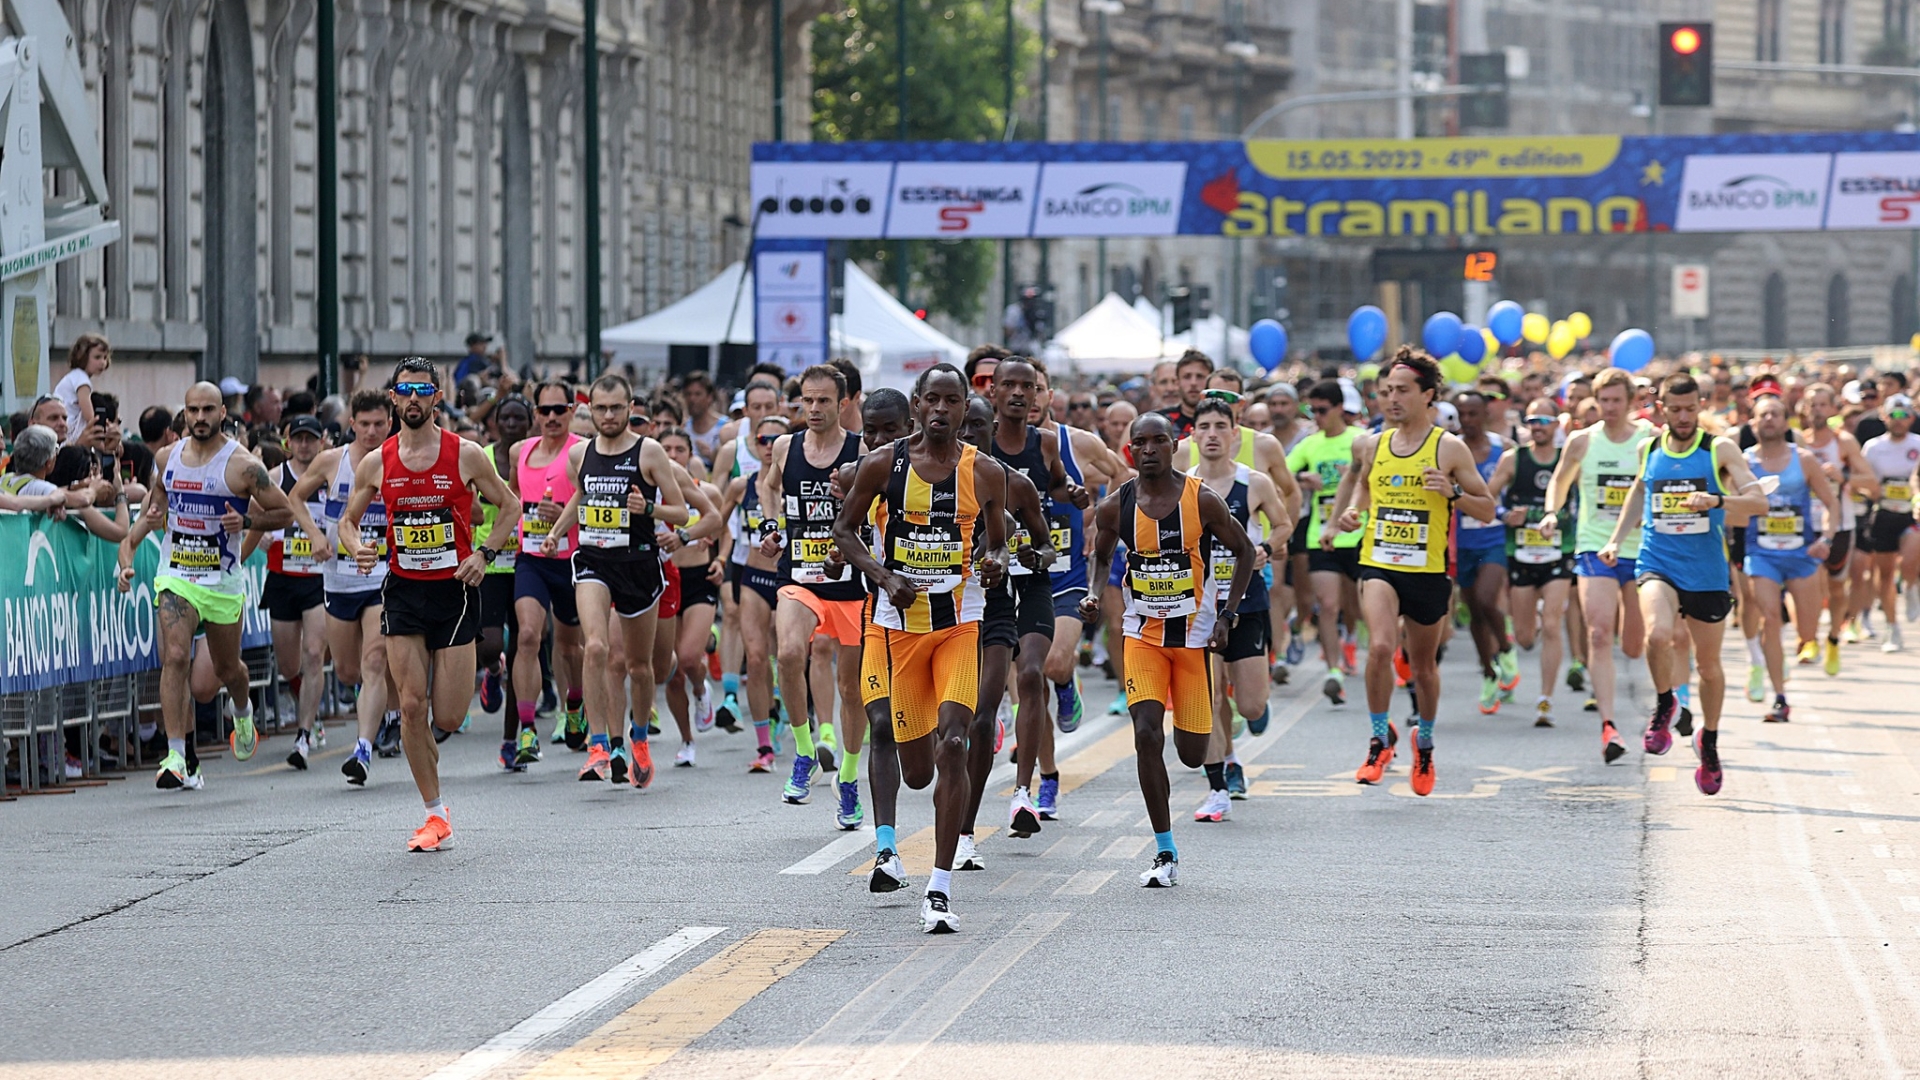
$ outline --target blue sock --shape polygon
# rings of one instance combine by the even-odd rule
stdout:
[[[897,850],[895,834],[895,827],[888,825],[878,825],[876,829],[876,851]]]
[[[1675,689],[1676,698],[1679,705],[1683,707],[1690,707],[1691,701],[1691,696],[1690,683],[1684,683]]]
[[[1372,728],[1372,737],[1378,739],[1384,743],[1388,741],[1390,733],[1389,728],[1389,712],[1371,712],[1370,717]]]
[[[1422,748],[1430,748],[1432,744],[1433,719],[1429,717],[1415,717],[1414,721],[1417,728],[1417,740],[1416,745]]]
[[[1171,830],[1166,832],[1156,832],[1154,836],[1158,851],[1166,852],[1172,855],[1177,859],[1177,851]]]
[[[649,724],[634,724],[629,722],[629,733],[632,740],[635,744],[647,743],[650,738]]]
[[[723,693],[729,695],[737,695],[741,684],[739,674],[731,672],[722,675],[722,683]]]
[[[608,735],[602,734],[595,734],[589,736],[589,746],[598,748],[610,751],[610,740]]]

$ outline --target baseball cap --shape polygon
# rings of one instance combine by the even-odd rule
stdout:
[[[1783,391],[1780,383],[1771,376],[1762,376],[1751,381],[1748,386],[1748,397],[1751,402],[1767,396],[1783,397]]]
[[[1345,413],[1356,415],[1362,414],[1365,410],[1364,401],[1352,380],[1344,377],[1337,380],[1342,392],[1342,408]]]
[[[744,390],[736,391],[730,402],[729,407],[729,413],[743,413],[746,405]]]
[[[1912,411],[1914,407],[1912,398],[1905,394],[1897,393],[1885,399],[1884,405],[1888,410],[1899,409]]]
[[[476,331],[467,335],[465,339],[465,344],[469,346],[482,343],[487,343],[492,341],[491,335]]]
[[[1451,433],[1458,434],[1460,430],[1460,417],[1457,409],[1451,402],[1438,402],[1436,406],[1436,423],[1441,427]]]
[[[1841,392],[1843,400],[1849,404],[1860,404],[1863,400],[1863,389],[1862,382],[1858,379],[1845,382]]]
[[[288,426],[288,437],[304,434],[311,435],[325,439],[326,434],[325,429],[313,415],[301,415],[294,418]]]
[[[221,379],[218,385],[222,396],[235,396],[247,394],[249,385],[232,376],[228,376]]]

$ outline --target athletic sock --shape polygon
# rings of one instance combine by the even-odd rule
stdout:
[[[516,703],[516,709],[518,716],[518,720],[520,728],[532,728],[537,727],[536,709],[538,702],[522,700]]]
[[[740,677],[737,673],[730,672],[723,674],[721,681],[723,692],[728,695],[737,695],[740,689]]]
[[[875,830],[876,836],[876,852],[890,850],[897,850],[896,844],[895,829],[893,825],[878,825]]]
[[[1417,729],[1417,745],[1426,748],[1430,748],[1432,744],[1432,733],[1434,721],[1431,717],[1416,716],[1412,722]]]
[[[1765,662],[1764,655],[1759,637],[1746,638],[1746,646],[1751,662],[1757,666],[1764,666]]]
[[[1057,771],[1052,773],[1040,772],[1040,778],[1044,781],[1050,780],[1057,782],[1061,776]]]
[[[365,751],[369,756],[372,752],[372,742],[365,738],[358,738],[356,741],[356,753],[360,751]]]
[[[582,708],[582,696],[579,690],[570,689],[567,694],[565,700],[565,707],[567,712],[579,712]]]
[[[1372,728],[1372,737],[1386,743],[1390,736],[1389,712],[1371,712],[1370,717]]]
[[[1657,693],[1657,711],[1664,712],[1674,709],[1676,705],[1676,696],[1672,690]]]
[[[1690,683],[1683,683],[1674,691],[1677,702],[1680,707],[1686,707],[1690,708],[1691,702],[1691,687]]]
[[[617,753],[624,748],[625,742],[624,737],[617,735],[609,735],[608,741],[610,752]]]
[[[1703,729],[1701,733],[1702,745],[1709,750],[1717,749],[1717,737],[1718,733],[1717,729]]]
[[[762,753],[771,753],[771,723],[767,721],[760,721],[753,725],[757,740],[758,750]]]
[[[1166,852],[1177,859],[1177,848],[1174,842],[1172,831],[1165,832],[1155,832],[1154,837],[1158,851]]]
[[[438,816],[444,820],[448,817],[446,805],[442,799],[438,798],[425,802],[425,809],[428,816]]]
[[[838,780],[842,783],[857,782],[860,752],[843,749],[838,770]]]
[[[186,746],[187,740],[182,738],[170,738],[167,739],[169,754],[179,754],[184,757],[186,750]]]
[[[1208,763],[1203,766],[1210,791],[1223,791],[1226,787],[1224,771],[1224,763]]]
[[[1237,752],[1229,752],[1225,757],[1223,763],[1229,765],[1240,764],[1239,760],[1237,756]]]
[[[602,734],[593,734],[589,736],[589,748],[597,747],[603,750],[610,752],[610,739],[608,735]]]
[[[816,757],[816,751],[810,723],[803,720],[790,726],[794,736],[797,755],[812,758]]]
[[[936,868],[931,871],[927,888],[928,894],[937,893],[950,896],[950,883],[952,870]]]

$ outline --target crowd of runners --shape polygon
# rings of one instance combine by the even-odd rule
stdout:
[[[382,387],[353,392],[330,430],[311,414],[289,418],[260,454],[229,424],[223,387],[193,385],[120,547],[123,589],[147,533],[161,542],[156,582],[165,750],[158,787],[199,789],[194,706],[227,686],[233,756],[252,758],[260,740],[240,653],[244,558],[264,545],[276,655],[299,704],[290,768],[305,771],[318,743],[327,657],[358,721],[345,782],[366,785],[380,758],[403,753],[425,807],[409,849],[435,851],[453,836],[453,818],[439,791],[437,746],[477,715],[499,712],[501,771],[567,767],[584,783],[655,784],[657,738],[686,769],[714,728],[755,739],[754,773],[786,772],[776,799],[804,805],[824,780],[839,829],[874,828],[873,892],[909,888],[894,829],[900,787],[931,789],[937,847],[920,914],[928,932],[956,930],[951,874],[983,866],[973,835],[995,758],[1013,745],[1017,791],[999,814],[1013,837],[1030,837],[1064,814],[1053,738],[1082,724],[1081,671],[1098,665],[1118,680],[1155,842],[1142,887],[1179,881],[1164,740],[1209,786],[1195,821],[1222,822],[1247,789],[1233,740],[1267,730],[1273,683],[1311,685],[1338,707],[1359,675],[1368,729],[1352,709],[1358,784],[1379,784],[1401,754],[1416,796],[1435,790],[1437,713],[1496,715],[1520,697],[1524,652],[1536,655],[1531,724],[1574,723],[1554,705],[1561,678],[1583,703],[1605,763],[1628,754],[1623,726],[1654,756],[1689,737],[1700,792],[1722,790],[1723,636],[1733,618],[1751,657],[1745,693],[1787,723],[1789,664],[1841,676],[1843,643],[1901,649],[1900,590],[1920,583],[1913,500],[1920,446],[1904,376],[1817,365],[1740,372],[1712,365],[1639,376],[1596,362],[1448,388],[1434,359],[1405,347],[1375,368],[1318,371],[1255,387],[1196,351],[1117,388],[1058,388],[1044,363],[983,345],[961,366],[936,364],[905,389],[864,389],[850,364],[752,372],[726,408],[703,375],[678,382],[670,399],[614,376],[503,387],[476,403],[430,361],[403,360]],[[1438,658],[1462,632],[1482,674],[1478,693],[1442,688]],[[1658,698],[1650,716],[1623,716],[1615,692],[1622,664],[1643,664]]]

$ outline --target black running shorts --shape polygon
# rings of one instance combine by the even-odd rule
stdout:
[[[382,588],[382,634],[389,637],[423,637],[430,652],[471,644],[477,636],[480,622],[479,588],[465,585],[454,579],[420,580],[389,574]]]

